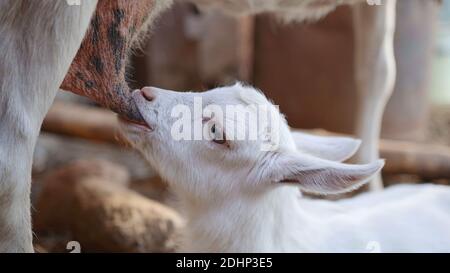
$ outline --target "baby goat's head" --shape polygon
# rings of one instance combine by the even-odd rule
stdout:
[[[151,164],[179,195],[193,200],[224,199],[236,196],[249,197],[268,191],[282,184],[294,184],[304,191],[321,194],[332,194],[345,192],[359,187],[384,166],[382,161],[364,165],[350,165],[337,162],[345,159],[355,152],[359,142],[348,138],[336,138],[318,137],[291,132],[283,116],[274,105],[267,100],[263,94],[251,87],[244,86],[238,83],[233,86],[219,88],[200,93],[169,91],[151,87],[146,87],[133,93],[133,98],[146,122],[145,126],[122,120],[121,125],[127,139],[148,159]]]

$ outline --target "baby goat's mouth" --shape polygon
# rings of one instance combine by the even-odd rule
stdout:
[[[123,116],[119,116],[119,120],[124,123],[131,126],[135,127],[142,130],[149,131],[153,131],[153,128],[145,122],[143,121],[138,121],[129,119]]]
[[[141,90],[135,90],[132,94],[131,96],[134,103],[135,103],[136,107],[140,114],[143,118],[143,120],[139,120],[131,119],[125,116],[119,116],[119,120],[130,127],[143,131],[145,131],[149,132],[154,131],[154,127],[150,125],[147,119],[146,119],[142,109],[141,110],[142,104],[143,103],[145,103],[145,99],[144,95]]]

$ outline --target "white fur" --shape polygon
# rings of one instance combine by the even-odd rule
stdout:
[[[72,60],[75,56],[96,6],[97,1],[83,1],[82,6],[70,6],[64,1],[29,1],[5,0],[0,2],[0,52],[2,52],[0,59],[0,215],[0,252],[33,252],[30,213],[30,189],[32,156],[43,118],[51,104]]]
[[[365,252],[375,244],[382,251],[394,252],[399,251],[450,251],[450,188],[441,186],[396,186],[377,193],[367,193],[355,198],[336,202],[315,200],[302,197],[299,189],[318,194],[331,194],[350,191],[365,183],[380,170],[384,162],[376,161],[366,165],[350,165],[324,159],[336,157],[329,143],[348,143],[348,139],[330,138],[329,142],[323,140],[327,138],[292,134],[283,117],[275,107],[268,108],[276,114],[281,122],[279,147],[273,151],[264,151],[260,149],[261,140],[230,140],[222,144],[209,140],[174,140],[170,130],[177,120],[171,116],[171,109],[180,104],[188,106],[193,111],[194,97],[201,97],[206,105],[214,104],[224,108],[228,105],[270,104],[262,94],[252,88],[238,84],[201,93],[182,93],[152,88],[145,88],[132,94],[138,108],[152,130],[126,122],[121,123],[126,136],[139,149],[152,165],[169,184],[179,199],[179,207],[187,219],[187,229],[182,251],[243,252],[304,252]],[[225,121],[212,119],[207,121],[222,127],[226,136],[231,129]],[[314,144],[306,149],[297,149],[298,143],[302,139]],[[339,151],[338,159],[346,158],[354,151],[355,145],[351,145],[345,154]],[[142,92],[153,95],[153,101],[146,101]],[[205,120],[201,113],[197,113],[191,120]],[[233,120],[236,116],[225,116],[225,120]],[[318,143],[325,143],[325,149],[320,148]],[[238,126],[238,130],[247,129]]]

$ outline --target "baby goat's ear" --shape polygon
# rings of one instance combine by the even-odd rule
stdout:
[[[298,151],[311,155],[324,159],[341,162],[351,157],[357,150],[361,144],[360,140],[347,137],[340,137],[318,136],[313,135],[299,132],[292,132],[293,137]]]
[[[302,191],[318,194],[337,194],[351,191],[358,188],[363,185],[384,166],[384,160],[379,160],[370,164],[360,165],[344,164],[318,158],[308,155],[296,153],[294,154],[277,154],[270,169],[270,181],[277,183],[294,183],[298,185]]]

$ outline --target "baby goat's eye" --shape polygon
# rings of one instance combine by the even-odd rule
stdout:
[[[217,127],[216,128],[216,124],[215,124],[211,126],[210,131],[212,139],[212,141],[218,144],[225,144],[226,142],[226,138],[224,132]]]

